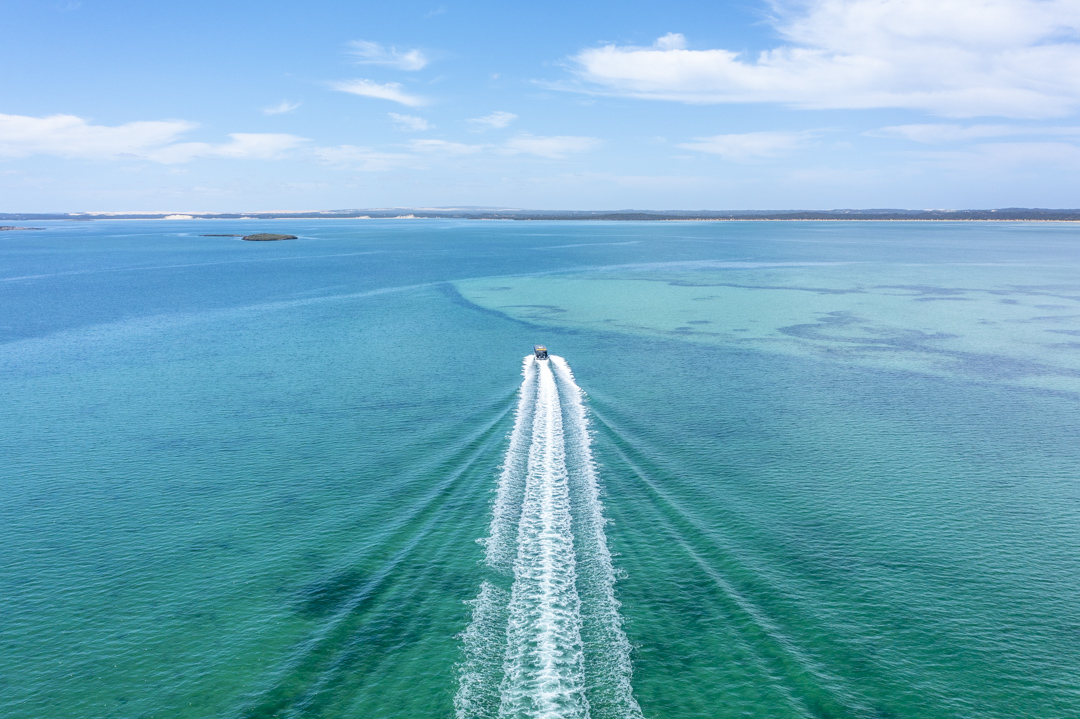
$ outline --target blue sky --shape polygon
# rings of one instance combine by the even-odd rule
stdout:
[[[1080,207],[1080,0],[829,0],[635,3],[355,2],[292,3],[5,0],[0,9],[0,211],[252,211],[381,207],[490,206],[544,209],[695,209]]]

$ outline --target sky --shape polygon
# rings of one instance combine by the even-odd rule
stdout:
[[[876,208],[953,209],[1016,207],[1080,208],[1080,0],[788,0],[511,3],[326,0],[318,3],[214,1],[2,0],[0,9],[0,212],[156,211],[191,212],[315,210],[390,207],[507,207],[527,209],[677,209],[696,210]]]

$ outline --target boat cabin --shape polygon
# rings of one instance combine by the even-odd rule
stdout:
[[[545,346],[541,345],[534,346],[534,351],[535,357],[539,360],[544,360],[548,359],[548,352]]]

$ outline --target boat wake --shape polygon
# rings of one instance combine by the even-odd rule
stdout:
[[[614,593],[615,574],[604,530],[605,523],[583,397],[564,358],[552,355],[547,361],[526,357],[515,420],[499,479],[488,537],[483,540],[490,574],[473,603],[472,621],[462,636],[464,658],[459,667],[459,689],[454,701],[458,719],[494,718],[583,719],[587,717],[639,719],[642,713],[632,694],[630,650]]]

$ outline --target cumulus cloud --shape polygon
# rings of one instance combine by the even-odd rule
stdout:
[[[987,115],[1030,118],[1066,115],[1080,106],[1080,4],[1075,0],[778,0],[773,5],[776,28],[787,43],[752,57],[725,49],[689,49],[683,35],[669,33],[650,47],[609,45],[584,50],[572,58],[581,80],[595,91],[634,97],[692,103],[778,102],[801,108],[912,108],[952,117]]]
[[[388,48],[376,42],[358,40],[348,43],[348,52],[358,58],[357,63],[362,64],[386,66],[405,71],[416,71],[425,67],[429,61],[422,51],[415,49],[404,51],[400,51],[393,47]]]
[[[523,134],[510,139],[503,144],[502,151],[506,154],[528,154],[553,159],[561,159],[568,155],[587,151],[600,143],[596,138],[575,136],[536,136],[528,134]]]
[[[132,122],[117,126],[93,125],[74,115],[56,115],[42,118],[12,115],[0,115],[0,157],[22,157],[39,154],[76,159],[144,159],[167,164],[183,163],[196,158],[273,159],[306,142],[304,138],[286,134],[260,133],[234,133],[228,143],[214,144],[202,142],[177,142],[180,135],[195,128],[197,124],[179,120]]]
[[[423,98],[405,93],[400,83],[392,83],[380,84],[368,79],[354,79],[329,83],[333,90],[362,96],[393,101],[411,107],[424,106],[428,102]]]
[[[298,102],[294,103],[284,100],[282,102],[276,105],[263,108],[262,112],[267,115],[272,115],[288,113],[293,111],[299,107],[301,103]]]
[[[956,124],[939,124],[927,123],[892,126],[870,131],[864,134],[874,137],[904,139],[927,144],[935,144],[953,142],[964,142],[990,138],[1027,135],[1032,136],[1080,136],[1080,127],[1029,127],[1006,125],[989,125],[979,124],[967,126]]]
[[[467,122],[481,131],[492,129],[501,129],[506,127],[518,117],[516,114],[503,111],[497,111],[482,117],[468,119]]]
[[[391,112],[387,114],[394,121],[396,129],[408,132],[426,131],[433,127],[426,119],[416,116],[401,114]]]
[[[696,138],[694,142],[678,144],[678,147],[718,155],[728,161],[743,162],[777,157],[803,146],[814,134],[809,132],[794,132],[762,131],[739,134],[722,134],[709,137]]]
[[[0,115],[0,156],[15,157],[43,154],[68,158],[91,159],[105,159],[127,157],[142,157],[150,150],[173,142],[182,134],[196,127],[195,123],[179,120],[132,122],[117,126],[93,125],[74,115],[57,115],[42,117],[11,115]]]

